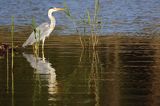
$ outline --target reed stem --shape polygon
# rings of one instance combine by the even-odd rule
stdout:
[[[14,17],[12,15],[12,20],[11,33],[12,46],[12,62],[11,65],[13,66],[11,66],[13,70],[14,58]]]

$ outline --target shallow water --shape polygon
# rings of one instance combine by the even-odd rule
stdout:
[[[160,0],[100,0],[101,12],[100,10],[99,17],[99,21],[103,27],[101,33],[103,34],[117,32],[122,32],[151,33],[155,33],[159,32],[160,26],[159,27],[160,21]],[[64,1],[65,0],[47,0],[43,1],[39,0],[0,0],[0,25],[6,25],[11,24],[11,16],[15,16],[15,24],[18,25],[26,25],[31,24],[32,17],[35,17],[37,23],[39,24],[48,20],[47,15],[47,11],[49,7],[63,7]],[[83,27],[87,27],[79,23],[81,16],[83,19],[86,9],[88,8],[91,12],[91,14],[93,14],[94,8],[94,0],[66,0],[66,2],[69,7],[71,11],[71,14],[76,17],[77,24],[76,25],[83,33]],[[57,25],[61,25],[63,30],[58,32],[64,34],[69,35],[75,33],[76,33],[75,27],[73,25],[72,21],[68,19],[66,15],[62,12],[59,12],[54,14],[57,20]]]
[[[95,50],[89,49],[84,50],[79,47],[79,41],[73,45],[73,42],[67,43],[61,39],[57,40],[52,43],[46,42],[45,55],[45,60],[42,60],[41,52],[39,57],[35,57],[32,52],[32,48],[27,48],[16,54],[14,58],[14,67],[12,71],[11,67],[11,58],[9,55],[8,64],[7,63],[7,57],[1,58],[0,61],[0,106],[47,106],[92,106],[136,106],[159,106],[160,104],[159,100],[160,96],[160,77],[159,79],[160,71],[160,65],[159,67],[160,60],[159,56],[160,52],[159,38],[149,37],[127,37],[117,36],[113,37],[112,36],[108,37],[104,37],[100,43],[99,47]],[[67,37],[62,39],[69,39],[76,40],[69,36]]]

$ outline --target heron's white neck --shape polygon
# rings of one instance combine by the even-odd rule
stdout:
[[[50,25],[50,29],[53,30],[55,26],[56,22],[55,18],[56,17],[52,16],[53,11],[48,11],[48,16],[51,22]]]

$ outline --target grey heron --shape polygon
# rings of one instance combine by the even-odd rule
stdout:
[[[36,41],[37,43],[37,39],[35,38],[40,38],[38,39],[42,41],[42,50],[44,50],[44,43],[47,36],[48,38],[50,34],[54,29],[56,22],[55,18],[56,17],[52,16],[52,13],[57,11],[64,10],[63,8],[50,8],[48,11],[48,18],[50,19],[50,23],[47,22],[43,23],[37,27],[35,31],[33,31],[29,37],[24,43],[22,46],[22,47],[26,47],[28,45],[33,45]]]

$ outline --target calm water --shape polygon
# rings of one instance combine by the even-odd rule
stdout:
[[[160,104],[160,57],[159,59],[160,51],[160,38],[155,36],[145,37],[129,36],[131,37],[123,36],[101,36],[99,43],[99,47],[95,50],[89,49],[82,50],[79,45],[79,38],[76,36],[52,36],[47,39],[45,44],[44,59],[43,59],[41,54],[37,57],[33,54],[31,46],[24,49],[21,48],[22,43],[24,42],[31,32],[31,21],[34,16],[38,24],[48,20],[46,12],[50,6],[63,7],[63,0],[46,0],[42,1],[38,0],[0,0],[0,42],[7,43],[11,41],[10,30],[10,26],[11,20],[11,16],[15,16],[15,22],[14,45],[18,46],[18,51],[14,56],[14,65],[12,70],[11,65],[11,54],[0,58],[0,106],[159,106]],[[100,0],[101,6],[99,17],[103,17],[99,21],[103,23],[102,34],[119,32],[148,33],[159,33],[160,15],[159,11],[160,9],[160,0]],[[78,24],[80,19],[78,18],[84,16],[84,11],[88,8],[93,12],[94,0],[65,0],[71,10],[73,15],[77,18],[77,22],[76,26],[81,30],[84,26]],[[71,21],[67,18],[63,12],[55,13],[57,20],[57,28],[53,35],[57,35],[64,34],[69,35],[76,32]]]
[[[67,44],[58,42],[58,41],[51,44],[49,42],[45,44],[49,46],[45,50],[45,60],[43,60],[41,55],[37,58],[32,54],[31,48],[27,48],[24,52],[16,54],[14,60],[14,68],[15,69],[11,70],[11,58],[9,55],[8,64],[7,63],[7,57],[0,59],[0,106],[68,106],[136,106],[160,106],[159,98],[160,100],[160,65],[160,57],[159,59],[160,51],[160,47],[159,43],[157,39],[147,38],[130,38],[126,37],[122,38],[114,37],[104,40],[105,42],[101,43],[100,48],[94,51],[92,50],[84,50],[84,51],[71,43]]]
[[[101,12],[100,10],[99,17],[99,22],[101,22],[103,27],[102,32],[103,34],[117,32],[122,32],[151,33],[155,33],[159,32],[160,26],[159,27],[160,21],[160,0],[100,0]],[[38,24],[42,23],[43,22],[48,21],[47,15],[47,11],[49,7],[63,7],[64,1],[65,0],[10,0],[0,0],[0,24],[1,26],[12,23],[11,22],[11,16],[15,16],[15,24],[18,25],[26,25],[31,24],[31,20],[34,16]],[[76,26],[82,28],[87,26],[79,25],[80,17],[84,17],[85,12],[87,8],[91,11],[91,14],[93,14],[94,8],[94,0],[66,0],[66,2],[70,9],[73,16],[75,16],[77,20],[76,19],[77,23]],[[76,32],[71,20],[69,20],[63,12],[59,12],[54,14],[57,20],[57,24],[61,26],[62,26],[63,31],[58,32],[60,33],[67,34],[72,34]]]

